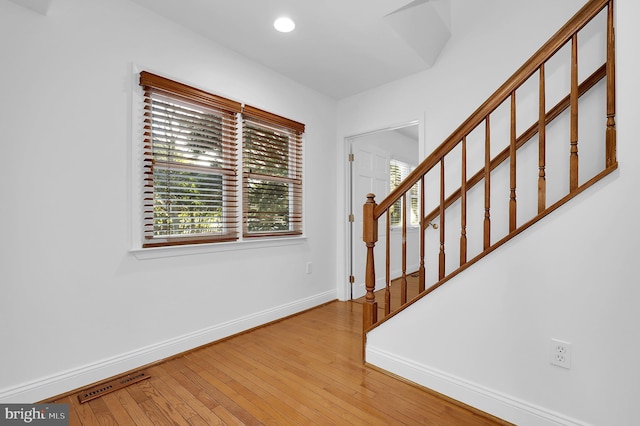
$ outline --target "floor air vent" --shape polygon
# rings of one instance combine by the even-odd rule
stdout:
[[[79,402],[84,403],[120,389],[143,380],[150,378],[149,374],[145,371],[141,371],[120,377],[91,388],[83,390],[78,396]]]

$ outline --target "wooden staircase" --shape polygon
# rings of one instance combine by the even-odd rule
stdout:
[[[374,194],[369,194],[363,208],[363,239],[367,248],[363,321],[364,334],[425,296],[561,206],[616,169],[615,90],[615,48],[613,0],[590,0],[486,101],[440,145],[393,191],[377,204]],[[421,219],[418,247],[407,246],[407,214],[402,214],[402,241],[400,247],[390,247],[390,208],[400,200],[404,212],[410,211],[411,189],[418,185],[418,202]],[[590,68],[579,61],[578,52],[589,58],[598,57],[598,49],[588,51],[590,44],[578,42],[584,39],[592,40],[601,37],[603,64]],[[385,289],[376,289],[375,253],[383,256],[386,263]],[[407,289],[407,276],[417,274],[418,294],[409,300]],[[391,278],[389,265],[392,258],[401,260],[403,276]],[[419,262],[419,271],[406,271],[407,259]],[[386,227],[386,240],[377,245],[379,231]],[[375,294],[382,290],[384,300],[378,301]],[[380,317],[377,310],[379,302],[383,307]],[[588,76],[580,81],[580,73]]]

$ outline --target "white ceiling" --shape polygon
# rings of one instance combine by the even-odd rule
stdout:
[[[432,66],[450,35],[450,0],[178,0],[131,0],[261,64],[335,99],[340,99],[426,69]],[[290,16],[297,25],[293,32],[285,34],[273,30],[273,20],[282,15]]]

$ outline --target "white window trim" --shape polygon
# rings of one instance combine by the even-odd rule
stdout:
[[[408,173],[411,173],[417,166],[406,162],[406,161],[391,156],[388,161],[389,165],[389,170],[387,174],[389,180],[387,186],[390,187],[390,165],[392,161],[400,162],[404,164],[409,167]],[[402,231],[402,223],[398,224],[390,225],[390,232],[398,232]],[[419,229],[419,224],[413,224],[408,222],[406,226],[408,231],[414,231]],[[411,198],[409,194],[407,198],[410,204],[405,208],[405,212],[403,212],[403,217],[407,209],[410,211],[411,210],[410,201]],[[401,179],[405,180],[406,176]]]
[[[141,260],[203,254],[211,253],[270,248],[303,244],[307,239],[306,235],[298,236],[271,238],[244,240],[229,242],[222,242],[199,244],[157,247],[143,248],[133,248],[128,251],[137,258]]]

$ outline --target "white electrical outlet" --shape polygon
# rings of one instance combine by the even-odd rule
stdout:
[[[550,360],[551,364],[559,366],[567,369],[571,369],[571,343],[555,339],[551,339]]]
[[[308,262],[307,261],[305,270],[306,274],[311,274],[312,272],[312,262]]]

